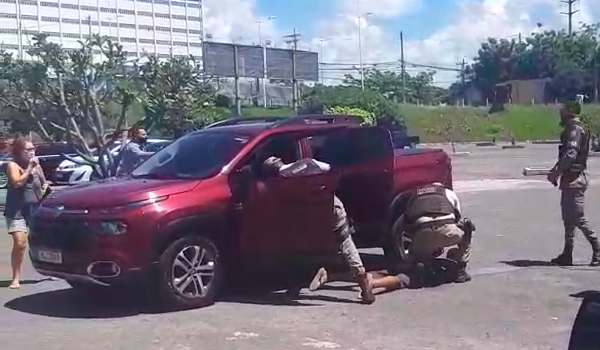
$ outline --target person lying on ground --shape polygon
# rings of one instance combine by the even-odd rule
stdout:
[[[455,282],[456,276],[459,267],[457,262],[447,259],[435,259],[434,263],[427,267],[422,263],[416,263],[412,265],[410,269],[396,274],[389,273],[384,270],[367,272],[367,277],[373,290],[374,294],[381,294],[401,289],[417,289],[429,287],[435,287],[443,284]],[[320,268],[309,285],[309,291],[315,291],[321,288],[329,282],[337,281],[352,282],[354,278],[346,272],[330,273],[324,268]]]

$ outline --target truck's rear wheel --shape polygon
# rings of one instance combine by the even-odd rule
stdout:
[[[406,260],[412,241],[404,228],[402,216],[399,216],[395,221],[392,226],[389,234],[384,245],[384,253],[389,266],[394,266]]]
[[[198,308],[213,304],[217,296],[222,283],[224,270],[219,249],[210,239],[200,236],[190,235],[178,239],[169,245],[159,258],[159,270],[158,279],[160,300],[170,308],[181,309]]]

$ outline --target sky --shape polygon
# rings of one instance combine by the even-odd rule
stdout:
[[[301,35],[299,47],[321,53],[320,61],[324,63],[323,74],[327,83],[340,82],[344,73],[357,73],[362,51],[363,67],[375,67],[399,72],[400,46],[400,32],[403,32],[405,62],[443,67],[448,70],[436,70],[435,83],[440,86],[446,86],[455,81],[458,73],[451,69],[459,69],[461,60],[472,61],[481,43],[489,37],[506,38],[517,38],[519,33],[525,36],[537,31],[567,28],[567,16],[560,14],[567,11],[567,5],[559,0],[218,0],[204,0],[204,30],[215,41],[248,44],[269,40],[277,47],[287,47],[282,37],[295,31]],[[573,6],[580,12],[573,16],[574,28],[578,27],[581,22],[588,23],[600,22],[600,6],[592,6],[600,0],[580,0]],[[407,70],[411,75],[424,69],[408,65]]]

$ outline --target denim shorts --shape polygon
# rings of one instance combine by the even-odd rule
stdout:
[[[18,219],[14,219],[6,217],[6,221],[7,229],[9,234],[16,232],[20,232],[29,233],[29,229],[26,220],[22,218]]]

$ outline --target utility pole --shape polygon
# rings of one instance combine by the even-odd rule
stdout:
[[[566,12],[562,12],[560,13],[568,16],[568,34],[572,36],[572,21],[573,15],[581,11],[579,10],[575,10],[573,9],[573,5],[577,3],[580,0],[561,0],[561,3],[564,3],[568,5],[568,11]]]
[[[461,67],[460,69],[461,89],[461,96],[462,94],[461,99],[461,104],[464,108],[464,92],[466,83],[466,60],[463,58],[461,62],[456,64]],[[458,105],[458,100],[457,103]]]
[[[240,93],[239,60],[239,55],[237,43],[233,45],[234,53],[233,51],[234,69],[234,86],[235,102],[237,115],[241,117],[241,104]]]
[[[404,42],[403,31],[400,31],[400,38],[401,70],[402,94],[403,102],[405,105],[406,103],[406,70],[404,52]]]
[[[298,43],[300,39],[301,34],[297,33],[296,29],[294,27],[293,33],[289,35],[283,37],[287,39],[286,42],[292,44],[292,49],[291,53],[292,59],[292,103],[295,112],[298,108],[298,84],[296,72],[296,52],[298,49]]]

